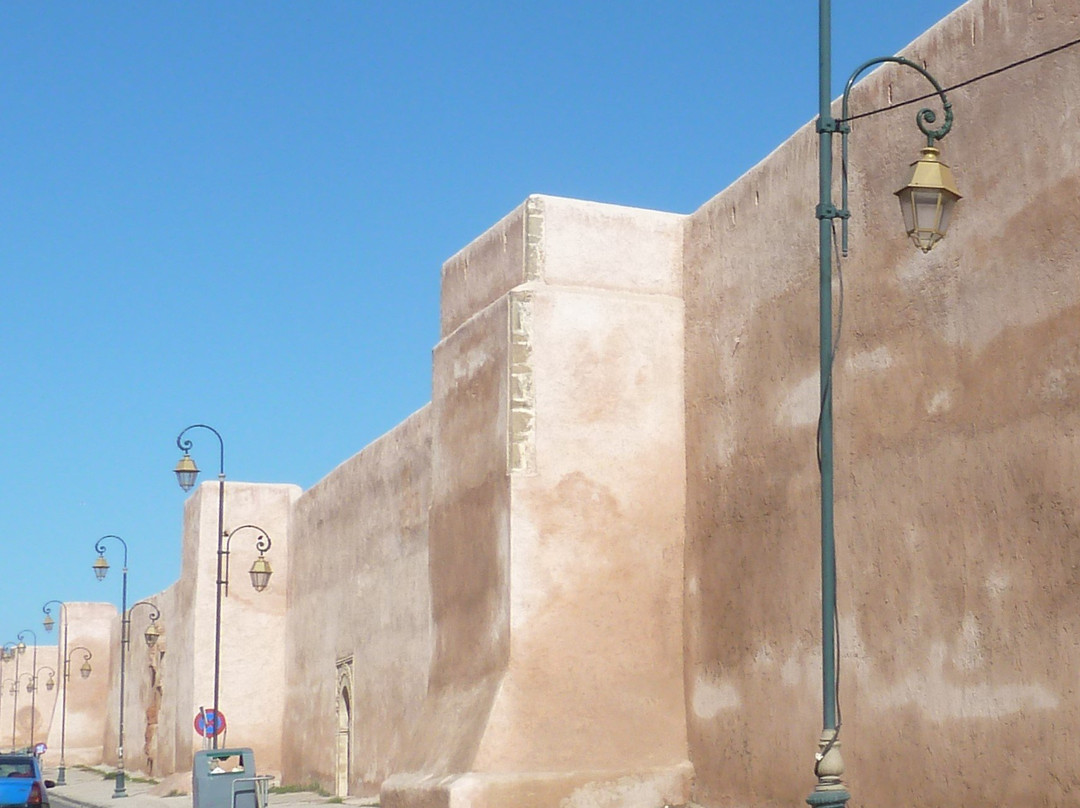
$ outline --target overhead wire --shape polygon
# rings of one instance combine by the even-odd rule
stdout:
[[[991,70],[950,86],[943,88],[942,92],[947,93],[967,86],[1057,53],[1080,44],[1080,38],[1078,38],[1034,55],[1023,58],[1001,67]],[[939,94],[935,91],[910,99],[841,119],[837,122],[845,123],[869,117],[936,97]]]

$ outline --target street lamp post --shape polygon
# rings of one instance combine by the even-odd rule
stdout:
[[[28,688],[33,690],[33,692],[37,692],[39,685],[39,681],[40,677],[44,672],[48,672],[48,679],[46,680],[45,687],[47,691],[51,692],[56,686],[56,673],[55,669],[49,666],[41,666],[35,673]]]
[[[4,680],[0,686],[13,696],[15,696],[17,691],[17,686],[14,679],[9,678]],[[13,727],[12,738],[12,742],[10,751],[15,752],[15,736],[14,729]],[[14,700],[17,704],[17,699]]]
[[[14,707],[12,737],[12,749],[14,752],[18,748],[16,739],[17,735],[17,728],[16,724],[17,714],[18,697],[23,678],[32,676],[28,673],[24,672],[16,675],[12,683],[12,692],[14,696]]]
[[[5,662],[15,661],[16,668],[15,675],[18,676],[18,662],[17,645],[11,641],[3,645],[0,649],[0,658]],[[0,691],[7,687],[8,682],[12,682],[10,692],[15,698],[13,709],[13,726],[11,750],[15,751],[15,718],[14,714],[17,710],[17,687],[15,679],[7,679],[0,683]]]
[[[881,57],[864,63],[850,76],[844,91],[841,119],[831,116],[831,0],[819,0],[819,113],[816,130],[819,136],[819,203],[814,214],[819,222],[819,349],[821,405],[818,438],[818,456],[821,484],[821,514],[822,682],[823,723],[814,770],[818,783],[806,801],[815,808],[843,808],[851,796],[842,782],[844,768],[838,739],[840,726],[837,687],[838,648],[837,644],[834,516],[832,377],[834,355],[833,334],[832,285],[833,222],[840,218],[843,230],[842,249],[847,252],[847,137],[849,133],[848,100],[854,82],[866,69],[889,61],[913,68],[931,82],[944,107],[944,121],[938,129],[929,129],[937,117],[931,109],[921,109],[915,120],[928,141],[907,185],[898,192],[906,229],[920,250],[929,251],[946,233],[954,204],[960,197],[949,168],[939,161],[934,142],[948,135],[953,119],[952,108],[938,82],[922,67],[902,57]],[[833,135],[842,134],[842,200],[839,209],[832,202],[833,169],[832,164]]]
[[[148,607],[150,611],[150,624],[143,635],[147,647],[153,647],[163,632],[157,624],[161,616],[159,609],[153,602],[144,600],[137,602],[124,612],[121,625],[121,649],[122,661],[130,652],[130,634],[131,614],[140,606]],[[123,748],[123,720],[121,711],[120,747]],[[120,796],[127,796],[125,791],[124,795],[113,794],[114,798]],[[123,758],[121,754],[121,763]]]
[[[2,712],[2,701],[3,693],[6,688],[6,680],[3,679],[3,666],[12,660],[13,656],[12,652],[6,644],[0,648],[0,712]]]
[[[41,668],[37,668],[27,684],[27,691],[32,694],[32,715],[31,738],[31,749],[36,750],[36,740],[34,734],[34,725],[33,720],[35,713],[35,705],[36,694],[39,689],[39,680],[42,673],[48,670],[49,676],[45,685],[47,691],[52,691],[55,686],[55,670],[49,666],[42,666]]]
[[[15,674],[10,691],[13,696],[12,742],[11,747],[13,753],[16,749],[16,727],[18,704],[18,688],[20,676],[19,667],[20,656],[17,644],[12,643],[12,652],[15,662]]]
[[[25,652],[26,648],[24,635],[29,634],[33,639],[34,643],[32,657],[31,682],[37,670],[37,663],[36,658],[38,642],[34,631],[29,629],[24,629],[18,633],[17,638],[19,640],[18,651],[20,655]],[[30,689],[31,697],[30,740],[30,745],[32,749],[35,742],[36,692],[36,688]]]
[[[213,700],[214,724],[220,721],[219,702],[221,622],[224,524],[223,525],[225,489],[224,454],[224,444],[221,435],[214,428],[204,424],[193,424],[182,430],[176,441],[183,454],[174,471],[183,490],[188,491],[193,487],[199,471],[189,452],[193,445],[192,440],[184,438],[185,434],[192,429],[204,429],[212,432],[219,442],[218,511],[216,593],[214,655]],[[218,748],[218,736],[216,732],[212,739],[212,748]]]
[[[89,661],[92,657],[92,653],[84,646],[75,646],[68,652],[66,644],[66,631],[65,633],[65,650],[62,671],[62,684],[63,688],[62,701],[61,741],[60,763],[58,771],[57,786],[66,784],[65,776],[66,768],[65,754],[66,740],[66,713],[67,695],[70,679],[70,663],[71,657],[77,651],[83,651],[83,664],[80,668],[80,674],[83,679],[89,678],[92,670]]]
[[[255,529],[261,534],[256,541],[256,548],[260,553],[249,572],[253,587],[258,591],[263,591],[267,585],[273,570],[263,554],[272,546],[265,530],[254,525],[244,525],[226,534],[224,527],[225,474],[224,469],[224,446],[222,437],[214,428],[204,424],[195,424],[185,428],[178,436],[176,442],[183,455],[174,470],[179,484],[183,490],[188,491],[194,486],[199,470],[189,453],[194,443],[183,436],[190,430],[198,428],[209,430],[217,437],[220,449],[219,460],[218,523],[214,663],[213,698],[213,725],[215,730],[222,718],[219,709],[222,608],[223,597],[227,597],[229,579],[228,560],[231,535],[243,529]],[[215,731],[212,736],[212,748],[219,748],[219,733]]]
[[[51,614],[50,606],[54,604],[58,606],[62,624],[61,628],[63,636],[62,641],[61,658],[66,661],[68,657],[68,620],[67,607],[63,602],[54,599],[46,602],[43,606],[44,617],[43,624],[46,632],[51,632],[55,622]],[[61,694],[62,706],[61,735],[61,751],[57,779],[57,785],[66,785],[65,737],[66,731],[67,678],[65,672],[61,684],[63,689]]]
[[[124,621],[127,613],[126,599],[128,566],[128,549],[125,541],[119,536],[109,534],[98,539],[94,546],[98,556],[93,565],[94,574],[99,582],[105,579],[109,566],[104,556],[106,539],[112,539],[119,542],[123,548],[122,587],[122,605],[121,609],[122,621],[120,663],[119,713],[118,740],[118,767],[113,798],[127,798],[124,762],[124,709],[126,666]]]

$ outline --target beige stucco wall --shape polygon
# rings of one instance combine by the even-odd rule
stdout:
[[[51,692],[46,690],[45,684],[49,677],[48,669],[57,670],[58,652],[56,646],[36,646],[27,644],[22,654],[8,662],[0,661],[0,681],[6,683],[0,690],[0,748],[18,748],[29,747],[34,743],[47,741],[57,692],[56,688]],[[33,692],[26,691],[36,670],[39,687]],[[12,692],[16,676],[19,683],[17,694]],[[33,666],[36,654],[36,668]]]
[[[385,806],[657,806],[694,801],[710,808],[801,804],[811,788],[821,718],[818,487],[814,442],[818,399],[816,139],[811,125],[690,217],[534,196],[444,265],[440,342],[433,351],[433,401],[301,495],[296,487],[229,483],[226,524],[259,523],[274,537],[272,589],[257,596],[247,585],[251,537],[234,549],[223,636],[222,702],[234,744],[255,746],[260,771],[283,770],[285,781],[337,788],[340,689],[352,696],[349,792],[380,793]],[[856,122],[851,143],[852,255],[844,261],[844,321],[835,376],[842,732],[848,784],[858,803],[1066,805],[1075,800],[1080,760],[1070,741],[1080,723],[1074,678],[1080,664],[1077,575],[1080,540],[1080,282],[1080,59],[1068,51],[955,92],[957,124],[942,146],[965,195],[947,241],[926,256],[901,234],[894,196],[921,144],[910,107]],[[167,634],[153,654],[135,641],[127,706],[129,761],[163,774],[190,766],[194,711],[211,701],[217,485],[209,481],[186,502],[180,581],[156,597]],[[948,85],[1078,37],[1079,0],[978,1],[964,7],[918,41],[909,53]],[[115,760],[115,657],[111,686],[74,712],[80,748]],[[858,86],[852,109],[874,109],[927,90],[916,73],[889,67]],[[85,631],[107,669],[119,622],[114,612]]]
[[[160,624],[165,633],[153,648],[147,648],[142,635],[149,623],[150,610],[146,606],[133,610],[125,705],[125,748],[128,768],[160,776],[190,771],[193,753],[204,743],[192,725],[200,706],[213,707],[218,511],[218,482],[202,483],[185,502],[180,579],[172,587],[148,599],[161,611]],[[255,545],[259,530],[239,530],[229,544],[228,595],[222,599],[219,705],[229,727],[219,745],[253,747],[259,773],[281,773],[281,725],[285,701],[285,656],[284,637],[287,584],[289,575],[289,526],[291,510],[302,489],[294,485],[226,482],[224,529],[227,534],[249,523],[265,530],[273,543],[267,555],[274,571],[267,589],[260,593],[252,589],[248,571],[258,554]],[[187,786],[180,777],[178,787]]]
[[[153,599],[161,613],[165,632],[157,642],[165,653],[164,659],[159,659],[160,670],[155,675],[155,681],[163,683],[153,736],[153,763],[147,762],[155,777],[190,770],[193,752],[202,740],[192,740],[192,723],[184,719],[195,703],[194,691],[195,675],[194,666],[195,622],[192,616],[197,595],[201,592],[204,600],[213,597],[213,578],[204,580],[193,574],[182,574],[180,579]],[[185,541],[180,568],[190,570],[194,561],[193,547]],[[185,516],[193,506],[190,500],[185,505]],[[140,688],[150,688],[149,680],[141,683]],[[151,693],[149,704],[155,703]]]
[[[1063,805],[1075,802],[1080,762],[1073,739],[1080,717],[1075,680],[1080,664],[1080,590],[1076,586],[1080,525],[1080,363],[1076,346],[1080,325],[1080,152],[1080,60],[1073,49],[952,93],[958,121],[942,147],[964,194],[948,239],[927,256],[915,251],[902,235],[894,197],[921,144],[910,107],[856,122],[851,141],[852,204],[851,255],[844,263],[844,329],[836,362],[836,501],[844,754],[849,785],[859,805],[911,801],[941,806],[992,804]],[[688,520],[687,575],[687,707],[698,802],[708,805],[797,805],[813,787],[813,755],[821,726],[818,486],[814,451],[817,408],[817,308],[816,137],[809,127],[691,217],[686,232]],[[920,39],[910,52],[947,86],[1080,36],[1080,2],[971,2]],[[916,72],[889,68],[872,76],[853,96],[852,111],[870,110],[928,90]]]
[[[332,793],[336,790],[339,693],[347,688],[350,699],[348,789],[353,794],[376,794],[383,778],[400,767],[404,747],[418,727],[419,710],[426,691],[432,640],[432,621],[428,580],[427,511],[430,498],[431,409],[426,407],[337,468],[300,498],[294,511],[287,634],[288,692],[284,777],[289,783],[318,783]]]
[[[684,491],[681,268],[682,216],[546,197],[534,197],[443,266],[443,337],[434,354],[430,572],[437,641],[423,717],[405,769],[384,783],[382,798],[387,805],[592,804],[646,805],[686,801],[690,775],[682,710],[682,556]]]
[[[106,741],[106,727],[116,727],[117,715],[109,698],[111,683],[113,627],[118,618],[118,610],[109,603],[65,603],[69,628],[68,642],[69,672],[65,723],[61,720],[62,692],[59,686],[52,692],[57,698],[47,740],[48,750],[44,760],[47,766],[59,765],[62,742],[66,765],[95,765],[102,762]],[[84,680],[78,672],[86,658],[83,647],[90,653],[91,676]],[[54,648],[49,664],[61,674],[63,666],[59,659],[58,650]],[[57,622],[56,632],[62,630],[62,620],[55,608],[52,615]],[[4,719],[0,709],[0,739],[3,735]]]

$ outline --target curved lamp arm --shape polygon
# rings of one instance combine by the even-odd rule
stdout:
[[[224,553],[225,561],[223,580],[218,583],[224,584],[224,595],[228,596],[230,546],[232,536],[242,530],[248,529],[257,531],[259,534],[255,541],[255,547],[259,552],[259,558],[255,563],[256,565],[251,572],[253,576],[253,585],[259,591],[264,589],[272,571],[264,555],[270,548],[272,543],[265,529],[253,524],[244,524],[225,533],[226,540]],[[255,583],[257,574],[259,575],[261,586]]]
[[[128,563],[128,549],[125,541],[120,537],[113,534],[108,534],[96,540],[94,547],[99,556],[98,560],[94,565],[96,575],[98,575],[99,580],[103,580],[104,575],[108,568],[104,558],[106,547],[104,543],[106,539],[113,539],[120,542],[123,548],[123,571],[126,572]]]
[[[79,645],[72,647],[68,655],[66,661],[69,662],[76,651],[83,651],[84,661],[89,661],[92,657],[92,652],[84,646]]]
[[[153,647],[162,633],[161,629],[158,628],[157,621],[161,616],[160,611],[156,605],[149,601],[139,601],[132,605],[128,610],[125,620],[125,634],[130,634],[130,617],[133,611],[139,606],[147,606],[150,610],[150,625],[146,630],[143,636],[148,647]],[[125,638],[125,642],[130,642],[130,636]]]
[[[47,632],[51,630],[55,622],[52,617],[50,606],[54,604],[58,606],[61,619],[66,626],[67,622],[67,612],[66,605],[58,600],[54,599],[46,602],[43,606],[43,612],[46,616],[43,622],[44,627]]]
[[[187,432],[193,429],[204,429],[212,432],[219,442],[219,480],[225,480],[224,463],[224,444],[222,436],[214,428],[204,424],[193,424],[183,429],[179,434],[176,441],[178,448],[184,453],[175,470],[179,483],[184,490],[189,490],[193,486],[199,470],[188,454],[193,446],[193,441],[184,437]]]
[[[161,615],[160,611],[156,605],[150,601],[138,601],[129,608],[127,613],[129,621],[131,615],[138,606],[147,606],[151,610],[150,617],[151,622],[157,622]]]
[[[33,678],[33,686],[36,691],[37,687],[37,681],[42,673],[46,671],[49,671],[49,678],[46,684],[46,690],[51,691],[55,686],[55,680],[56,672],[51,666],[43,666],[38,668],[34,677]]]
[[[854,84],[860,75],[868,69],[880,64],[893,63],[912,68],[925,77],[931,84],[941,100],[945,119],[941,127],[929,130],[928,126],[936,121],[936,113],[928,108],[921,109],[916,116],[916,123],[918,127],[928,139],[927,145],[932,147],[935,140],[942,140],[951,130],[954,117],[951,104],[939,82],[922,66],[904,57],[891,56],[889,57],[879,57],[865,62],[854,71],[846,83],[842,105],[841,131],[845,134],[850,130],[847,124],[849,120],[849,97]]]
[[[91,672],[91,666],[88,664],[93,655],[90,650],[84,646],[79,645],[72,648],[65,659],[64,670],[64,676],[65,682],[69,679],[70,667],[70,662],[72,657],[76,651],[83,651],[83,664],[80,668],[80,674],[84,679],[89,677]]]
[[[17,638],[19,641],[17,648],[20,654],[24,652],[26,647],[25,643],[24,634],[28,634],[32,636],[34,642],[35,654],[38,643],[35,631],[28,629],[24,629],[17,634]]]
[[[930,82],[942,103],[944,118],[942,125],[936,129],[929,128],[937,119],[936,113],[931,108],[922,108],[916,115],[916,123],[919,129],[927,138],[927,146],[932,147],[935,140],[942,140],[951,130],[954,118],[952,106],[939,82],[922,66],[904,57],[890,56],[872,59],[859,66],[851,75],[846,83],[842,101],[842,111],[838,127],[841,134],[842,186],[841,204],[842,252],[846,256],[848,252],[848,136],[850,132],[849,99],[853,86],[862,73],[875,66],[886,63],[894,63],[914,69]]]

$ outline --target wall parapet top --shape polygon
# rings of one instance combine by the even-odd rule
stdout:
[[[514,288],[531,282],[643,293],[682,295],[682,234],[686,215],[550,196],[534,195],[447,261],[442,268],[441,338],[445,338],[477,313]]]

